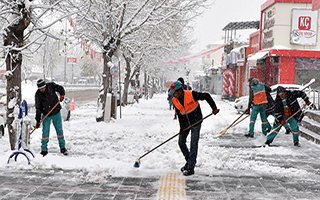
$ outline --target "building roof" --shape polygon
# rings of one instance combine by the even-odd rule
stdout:
[[[263,5],[262,3],[261,10],[262,11],[263,11],[268,8],[275,4],[276,3],[307,3],[311,4],[313,0],[267,0]]]
[[[260,22],[258,21],[249,21],[245,22],[231,22],[228,24],[222,29],[223,31],[228,30],[232,30],[249,29],[259,29],[260,25]]]

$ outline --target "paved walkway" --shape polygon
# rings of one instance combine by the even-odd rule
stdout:
[[[303,169],[309,174],[306,176],[275,176],[273,172],[260,174],[253,171],[241,170],[225,170],[214,169],[210,176],[201,172],[201,166],[197,167],[195,176],[183,177],[179,171],[173,172],[154,177],[108,177],[103,183],[86,183],[85,178],[86,174],[83,172],[80,178],[78,172],[55,170],[48,171],[26,170],[19,171],[5,170],[0,170],[0,200],[13,200],[17,199],[31,200],[52,199],[87,200],[109,199],[118,200],[130,199],[137,200],[157,199],[170,200],[189,199],[200,200],[205,199],[209,200],[218,199],[303,199],[313,200],[320,199],[320,164],[319,160],[320,150],[320,146],[315,145],[301,138],[302,147],[298,148],[292,146],[291,136],[280,134],[278,142],[279,147],[255,148],[256,138],[250,139],[243,137],[243,133],[236,133],[232,132],[227,134],[222,138],[208,144],[226,150],[230,150],[234,151],[246,149],[251,153],[245,159],[248,164],[251,160],[272,163],[273,166],[279,166],[279,170],[289,170],[293,172],[299,169]],[[277,148],[280,150],[292,149],[300,152],[299,156],[285,156],[270,154],[258,154],[261,149],[267,151],[271,148]]]

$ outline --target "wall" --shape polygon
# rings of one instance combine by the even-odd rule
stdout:
[[[291,21],[291,10],[294,8],[310,8],[311,10],[312,5],[304,3],[276,3],[270,7],[265,10],[263,16],[264,16],[262,21],[263,35],[262,41],[267,40],[271,41],[273,38],[273,45],[269,44],[270,45],[262,45],[262,50],[274,47],[277,48],[301,49],[319,49],[320,45],[319,38],[320,40],[319,21],[319,14],[318,17],[318,34],[317,32],[318,38],[317,45],[312,46],[308,45],[295,45],[290,43]],[[267,24],[265,20],[269,20]],[[267,16],[269,12],[269,17]]]
[[[221,65],[222,57],[224,50],[224,48],[220,48],[222,49],[219,49],[213,53],[205,56],[202,59],[202,65],[208,67],[214,66]],[[222,45],[220,44],[209,44],[211,45],[207,45],[207,49],[205,50],[213,49],[218,47]],[[212,59],[215,62],[213,63],[212,64]]]
[[[294,84],[295,82],[294,78],[295,76],[295,62],[296,58],[294,57],[281,57],[280,63],[279,74],[279,80],[278,82],[282,84]]]

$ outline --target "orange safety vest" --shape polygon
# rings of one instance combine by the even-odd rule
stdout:
[[[266,93],[263,89],[263,91],[260,91],[254,94],[253,98],[253,102],[255,105],[259,105],[268,103]]]
[[[182,106],[178,99],[174,97],[173,97],[172,101],[175,107],[179,110],[182,115],[185,115],[190,113],[194,111],[199,105],[199,103],[193,99],[192,92],[192,91],[188,90],[190,91],[184,91],[184,106]]]
[[[283,115],[287,117],[289,117],[293,114],[292,113],[290,109],[289,106],[284,106],[284,110]]]

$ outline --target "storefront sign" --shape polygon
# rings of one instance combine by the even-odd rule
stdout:
[[[265,49],[270,48],[274,46],[274,40],[273,29],[275,25],[275,19],[274,17],[276,12],[275,7],[272,7],[264,13],[263,29],[262,36],[262,49]]]
[[[290,40],[292,44],[303,45],[316,45],[317,43],[318,15],[318,11],[313,11],[309,9],[292,9],[291,30],[290,36]]]
[[[74,57],[67,57],[67,63],[73,64],[77,63],[77,59]]]

